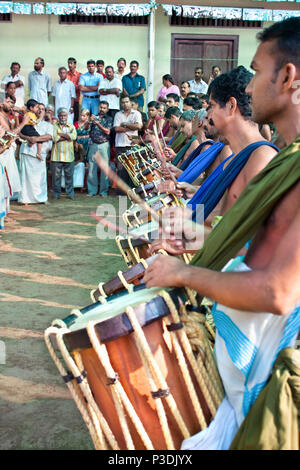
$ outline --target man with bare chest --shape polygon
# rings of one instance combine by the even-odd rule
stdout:
[[[225,391],[225,397],[218,410],[213,422],[208,428],[183,442],[182,449],[228,449],[237,431],[270,378],[275,361],[283,349],[294,346],[300,327],[300,245],[299,241],[300,221],[300,104],[296,93],[300,78],[300,18],[291,18],[266,29],[258,36],[260,42],[251,65],[255,73],[246,90],[252,97],[252,120],[261,124],[273,122],[287,144],[257,176],[251,180],[237,200],[209,236],[190,264],[186,265],[173,257],[160,257],[148,268],[144,277],[147,287],[158,286],[164,287],[187,286],[214,300],[213,315],[216,327],[215,355]],[[248,239],[252,242],[245,258],[236,258],[238,251]]]

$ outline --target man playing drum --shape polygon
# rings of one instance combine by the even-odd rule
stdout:
[[[228,449],[241,424],[269,379],[276,359],[283,349],[295,344],[300,325],[300,245],[299,241],[300,219],[300,105],[297,90],[300,80],[300,18],[291,18],[280,23],[276,23],[259,34],[260,43],[251,65],[255,74],[246,90],[252,96],[252,117],[255,122],[263,124],[272,122],[288,144],[248,185],[207,239],[203,247],[195,256],[189,266],[172,257],[159,257],[147,270],[144,277],[147,287],[187,286],[215,301],[213,312],[216,330],[215,352],[226,395],[211,426],[192,438],[184,442],[182,448],[209,449]],[[244,260],[236,259],[234,264],[228,262],[237,255],[240,248],[251,238],[251,245]]]

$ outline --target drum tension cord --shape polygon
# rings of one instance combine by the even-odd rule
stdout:
[[[65,383],[67,383],[75,379],[78,384],[79,384],[86,378],[87,374],[85,370],[83,370],[80,376],[74,377],[73,373],[69,371],[68,370],[68,374],[63,376],[62,377]]]

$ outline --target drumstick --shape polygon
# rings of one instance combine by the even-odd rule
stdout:
[[[160,218],[157,214],[142,198],[132,191],[132,189],[120,178],[117,175],[100,155],[99,152],[96,152],[94,158],[100,168],[112,182],[116,184],[116,185],[123,193],[127,194],[131,193],[131,199],[136,203],[144,208],[152,217],[154,221],[160,222]]]
[[[177,182],[177,181],[175,177],[171,172],[169,168],[167,167],[166,158],[162,149],[158,135],[156,123],[155,121],[153,128],[155,137],[158,143],[160,149],[161,155],[161,161],[163,168],[165,168],[168,172],[171,179],[175,185],[176,188]]]
[[[137,240],[141,240],[143,242],[148,244],[150,242],[146,238],[129,233],[125,230],[120,228],[119,226],[114,224],[111,222],[104,219],[96,214],[92,211],[91,210],[90,214],[92,217],[106,227],[128,236],[128,235],[133,238]]]

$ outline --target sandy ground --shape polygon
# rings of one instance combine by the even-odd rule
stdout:
[[[1,263],[0,268],[0,449],[20,450],[31,449],[74,450],[93,449],[92,441],[80,414],[49,354],[43,338],[43,332],[55,318],[65,318],[73,308],[85,307],[91,303],[90,290],[96,287],[100,281],[106,281],[115,276],[119,269],[126,270],[125,265],[114,240],[99,240],[96,235],[97,222],[90,216],[90,212],[103,202],[117,205],[116,197],[103,198],[97,197],[88,198],[85,194],[77,193],[74,201],[63,198],[48,205],[43,204],[24,206],[12,202],[12,209],[17,212],[6,218],[5,231],[0,234]]]

